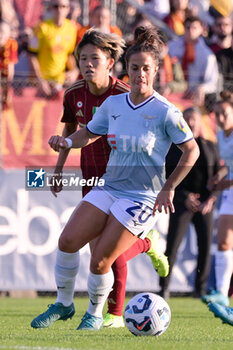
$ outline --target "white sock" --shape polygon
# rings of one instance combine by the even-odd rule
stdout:
[[[57,286],[57,298],[56,302],[61,302],[64,306],[68,306],[72,304],[73,300],[74,291],[76,275],[77,275],[79,266],[79,252],[71,253],[66,253],[58,249],[57,252],[55,270],[55,278]]]
[[[89,273],[88,282],[88,292],[90,300],[89,305],[87,311],[88,313],[97,317],[102,317],[102,313],[105,302],[112,288],[114,282],[114,278],[112,270],[111,269],[108,273],[100,275],[98,274]]]
[[[233,257],[232,250],[229,250],[225,251],[217,251],[215,257],[215,268],[216,282],[216,286],[217,290],[226,296],[228,296],[228,292],[230,284],[233,268]]]

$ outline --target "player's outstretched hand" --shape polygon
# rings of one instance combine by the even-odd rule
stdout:
[[[161,213],[163,210],[164,208],[165,213],[168,214],[170,209],[171,213],[175,212],[175,209],[173,203],[174,194],[174,190],[166,190],[162,189],[158,194],[158,196],[157,196],[153,210],[153,215],[155,215],[156,211],[157,211]]]
[[[54,151],[59,152],[60,149],[67,149],[69,148],[68,144],[63,136],[59,136],[58,135],[54,136],[51,136],[48,142],[50,146]]]

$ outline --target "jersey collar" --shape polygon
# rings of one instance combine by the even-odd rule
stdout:
[[[134,105],[130,99],[129,94],[130,96],[130,92],[126,94],[126,100],[128,105],[134,110],[138,109],[139,108],[140,108],[154,99],[155,99],[155,98],[154,94],[141,103],[137,105]]]

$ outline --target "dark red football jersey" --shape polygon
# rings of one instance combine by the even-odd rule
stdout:
[[[64,107],[64,110],[61,122],[67,123],[78,122],[80,127],[85,127],[92,118],[96,110],[109,95],[116,95],[127,92],[130,90],[129,86],[121,80],[111,77],[110,76],[112,82],[111,87],[102,95],[98,96],[94,95],[90,92],[87,84],[84,79],[78,81],[66,90],[63,103]],[[105,171],[110,152],[110,148],[107,142],[107,136],[103,136],[93,143],[85,147],[81,151],[81,167],[83,175],[83,178],[88,179],[94,177],[101,177]],[[88,192],[88,190],[84,188],[84,194]]]

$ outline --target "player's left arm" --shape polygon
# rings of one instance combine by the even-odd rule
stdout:
[[[191,140],[177,146],[181,149],[182,153],[181,157],[176,167],[167,179],[162,189],[158,195],[155,203],[153,213],[157,210],[160,212],[162,211],[162,207],[164,207],[165,212],[168,213],[170,208],[171,212],[174,212],[175,210],[173,203],[174,193],[175,189],[186,176],[189,172],[195,163],[198,158],[200,153],[199,148],[195,140],[191,138]]]
[[[200,154],[199,146],[195,140],[196,139],[192,139],[182,144],[176,146],[181,149],[182,153],[181,157],[176,167],[172,173],[167,180],[167,183],[170,183],[173,188],[173,186],[177,187],[181,181],[185,178],[197,160]]]

